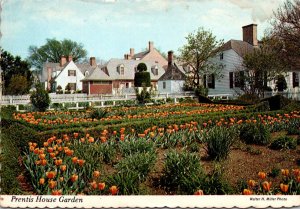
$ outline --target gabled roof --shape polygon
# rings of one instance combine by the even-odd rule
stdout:
[[[253,51],[254,47],[250,44],[247,42],[239,40],[234,40],[232,39],[227,42],[221,47],[220,51],[224,51],[229,50],[231,49],[235,51],[239,56],[244,57],[245,54]]]
[[[90,75],[83,79],[82,81],[92,81],[107,80],[113,80],[97,66]]]
[[[141,52],[138,53],[133,56],[133,59],[140,58],[141,59],[147,55],[150,51],[148,49],[147,51]]]
[[[186,76],[184,72],[184,70],[182,66],[177,66],[176,63],[172,63],[174,64],[168,65],[168,67],[165,73],[158,79],[159,81],[164,80],[185,80]]]
[[[151,73],[150,74],[151,80],[157,80],[162,76],[165,71],[164,70],[161,66],[154,62],[150,61],[133,60],[117,59],[110,59],[107,63],[102,66],[101,70],[103,71],[104,68],[106,68],[108,72],[109,77],[113,80],[133,80],[134,78],[135,70],[138,64],[144,62],[147,66],[147,71]],[[118,67],[120,67],[121,66],[125,67],[124,68],[124,73],[122,76],[118,71]],[[150,70],[154,67],[157,67],[158,71],[158,72],[157,76]]]

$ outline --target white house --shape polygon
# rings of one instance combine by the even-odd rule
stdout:
[[[174,62],[173,61],[173,53],[174,52],[170,51],[168,53],[168,65],[166,71],[158,80],[158,91],[161,93],[180,93],[184,91],[183,87],[184,87],[185,80],[186,76],[181,66],[179,66]]]

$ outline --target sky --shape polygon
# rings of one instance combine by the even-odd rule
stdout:
[[[148,42],[152,41],[157,49],[166,53],[171,49],[176,53],[186,42],[186,36],[201,27],[212,32],[218,40],[222,39],[226,42],[231,39],[242,40],[242,26],[254,23],[258,25],[258,38],[263,37],[265,30],[270,27],[270,19],[278,8],[285,0],[0,0],[1,23],[0,27],[2,36],[0,42],[2,48],[14,55],[18,55],[25,59],[29,56],[28,49],[30,45],[41,46],[46,43],[46,39],[53,38],[58,40],[69,39],[83,44],[88,53],[88,57],[94,56],[99,59],[108,60],[112,58],[123,58],[125,53],[129,53],[129,48],[134,48],[137,53],[148,47]]]

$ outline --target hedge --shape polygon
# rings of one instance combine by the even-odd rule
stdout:
[[[137,87],[150,87],[151,85],[150,73],[148,72],[137,72],[135,73],[134,82],[134,86]]]

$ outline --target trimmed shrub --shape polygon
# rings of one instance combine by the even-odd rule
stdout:
[[[219,161],[227,158],[229,154],[231,146],[232,146],[236,138],[237,134],[235,128],[230,128],[218,126],[216,126],[212,128],[205,134],[204,135],[204,141],[206,144],[206,151],[208,155],[211,159]]]
[[[297,141],[293,138],[288,136],[281,136],[276,139],[270,144],[270,148],[275,150],[290,149],[296,149],[297,145]]]
[[[134,78],[134,86],[137,87],[150,87],[151,85],[150,73],[148,72],[136,72]]]
[[[50,100],[49,93],[44,89],[40,83],[39,83],[37,84],[36,85],[36,91],[32,92],[31,96],[30,97],[31,102],[35,109],[42,112],[46,111],[46,110],[49,106],[51,102]]]
[[[137,71],[139,72],[143,72],[147,71],[147,65],[144,63],[139,63],[137,66]]]
[[[271,111],[276,110],[282,109],[290,103],[290,100],[286,98],[281,95],[274,95],[276,96],[269,97],[261,100],[262,102],[264,101],[268,101],[269,103],[270,109]]]
[[[172,190],[179,191],[185,194],[193,194],[196,189],[200,187],[204,180],[205,174],[204,176],[203,170],[200,164],[200,158],[198,155],[194,154],[184,151],[180,153],[175,151],[171,151],[166,154],[165,165],[163,173],[162,182],[166,187],[167,189]]]
[[[270,138],[271,136],[269,128],[260,123],[246,123],[248,124],[244,124],[240,129],[240,139],[246,143],[247,144],[265,145],[269,143],[270,142]]]
[[[259,102],[259,97],[257,95],[253,94],[244,94],[240,96],[239,95],[238,100],[239,100],[244,102],[248,104],[254,104]]]

